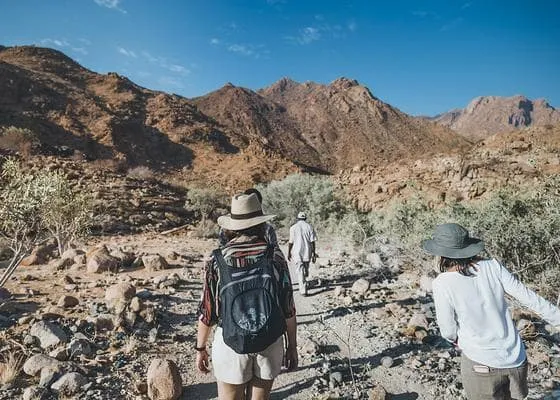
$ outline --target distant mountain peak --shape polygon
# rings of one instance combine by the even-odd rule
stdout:
[[[441,124],[451,128],[472,139],[483,139],[496,133],[529,126],[539,126],[560,123],[560,112],[548,104],[545,99],[531,100],[522,94],[508,97],[494,96],[479,96],[470,101],[465,109],[453,110],[439,115],[431,119]]]
[[[359,82],[357,80],[344,77],[340,77],[335,80],[331,83],[331,86],[334,87],[341,89],[347,89],[352,87],[359,86]]]

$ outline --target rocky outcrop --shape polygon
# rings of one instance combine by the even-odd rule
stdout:
[[[520,95],[511,97],[483,96],[473,99],[465,109],[455,110],[436,116],[432,120],[450,128],[470,139],[479,140],[500,132],[505,132],[515,128],[519,129],[534,126],[554,125],[560,123],[560,111],[555,109],[543,99],[532,100]]]

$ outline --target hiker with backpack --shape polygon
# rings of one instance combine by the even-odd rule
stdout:
[[[256,194],[236,194],[232,199],[230,215],[218,217],[218,225],[223,229],[228,239],[226,244],[213,252],[211,259],[206,263],[203,293],[200,305],[196,347],[197,355],[197,368],[204,373],[209,373],[209,356],[207,346],[212,327],[216,325],[212,345],[212,368],[217,381],[219,400],[244,400],[246,392],[252,400],[268,400],[274,380],[281,370],[283,364],[289,370],[296,369],[298,362],[296,335],[296,314],[288,265],[280,249],[265,241],[265,223],[275,216],[263,214],[261,204]]]
[[[269,222],[265,222],[265,238],[266,242],[278,248],[278,242],[276,233],[274,227]],[[219,243],[222,247],[226,245],[228,241],[228,239],[226,235],[226,231],[222,228],[220,228],[218,236]],[[249,195],[254,193],[257,197],[262,206],[263,199],[262,195],[258,189],[254,188],[249,188],[242,193]]]
[[[436,226],[432,239],[423,241],[422,246],[425,251],[438,257],[439,274],[432,285],[437,321],[442,336],[462,350],[461,370],[462,382],[469,400],[494,399],[507,400],[524,398],[528,394],[527,379],[528,366],[524,344],[515,326],[505,298],[506,293],[518,300],[521,304],[537,313],[560,332],[560,310],[552,304],[526,287],[516,278],[497,260],[478,256],[485,248],[482,240],[470,237],[468,231],[460,225],[453,223]]]

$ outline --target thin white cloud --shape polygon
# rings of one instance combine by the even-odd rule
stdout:
[[[123,13],[127,13],[124,9],[120,7],[121,0],[94,0],[94,2],[100,6],[119,11]]]
[[[356,22],[354,21],[350,21],[347,26],[348,30],[352,32],[355,32],[358,28],[358,26]]]
[[[267,4],[271,5],[284,4],[288,1],[284,0],[266,0]]]
[[[126,49],[122,47],[117,47],[117,51],[121,54],[127,57],[136,58],[137,58],[137,56],[135,52],[131,50]]]
[[[249,56],[254,55],[254,51],[247,46],[245,45],[235,44],[233,44],[227,47],[228,51],[235,53],[241,54],[247,56]]]
[[[288,36],[287,39],[291,41],[302,45],[306,45],[321,39],[321,33],[318,28],[309,26],[304,28],[300,30],[299,34],[296,36]]]
[[[82,46],[76,46],[71,43],[65,39],[58,39],[46,38],[40,40],[40,44],[44,46],[62,48],[60,49],[70,50],[71,52],[78,53],[83,55],[87,55],[88,53],[87,49]]]
[[[430,17],[434,19],[438,19],[439,17],[440,16],[436,13],[432,11],[420,10],[416,10],[411,12],[413,16],[415,16],[421,18],[425,18]]]
[[[216,38],[212,38],[210,41],[210,44],[215,45],[219,45],[221,43],[220,39]]]
[[[158,56],[155,56],[150,53],[146,51],[142,51],[141,54],[143,57],[151,63],[156,65],[171,72],[186,76],[192,72],[187,68],[178,64],[168,62],[166,58]]]
[[[472,6],[472,2],[471,1],[464,3],[461,7],[461,9],[466,9]]]

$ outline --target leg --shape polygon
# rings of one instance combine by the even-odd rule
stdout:
[[[305,272],[304,263],[300,261],[296,263],[296,273],[297,275],[300,294],[305,295],[303,296],[307,295],[307,288],[306,283]]]
[[[511,395],[512,399],[520,400],[525,398],[528,394],[527,373],[528,375],[528,364],[526,360],[522,365],[516,368],[510,369],[508,374],[509,378]]]
[[[250,400],[268,400],[269,398],[272,387],[274,380],[266,380],[256,377],[255,377],[249,382],[250,392]]]
[[[245,389],[248,384],[242,384],[238,385],[230,384],[220,381],[217,381],[218,391],[218,400],[245,400]]]

